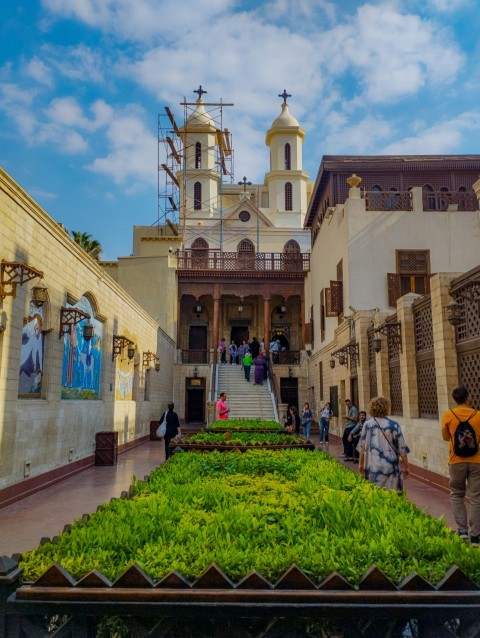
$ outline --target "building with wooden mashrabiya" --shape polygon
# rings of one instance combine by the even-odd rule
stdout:
[[[447,472],[448,450],[440,435],[439,421],[444,411],[452,407],[451,392],[459,383],[465,383],[475,396],[476,406],[480,407],[479,363],[480,359],[477,294],[480,229],[478,198],[480,194],[480,156],[439,156],[369,157],[325,156],[321,162],[304,225],[311,231],[312,245],[310,271],[306,278],[305,295],[309,340],[310,402],[318,408],[330,400],[335,413],[333,431],[340,436],[343,430],[344,400],[350,397],[359,409],[367,409],[370,398],[382,394],[390,398],[393,416],[401,422],[412,450],[411,460],[418,474],[442,483]],[[452,301],[456,300],[462,306],[453,308],[460,316],[452,320]]]

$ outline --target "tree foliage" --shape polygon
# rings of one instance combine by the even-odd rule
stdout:
[[[83,232],[72,230],[71,233],[72,237],[76,243],[88,253],[93,259],[99,260],[102,251],[102,247],[99,241],[93,238],[91,234]]]

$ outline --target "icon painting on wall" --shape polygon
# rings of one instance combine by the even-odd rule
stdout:
[[[44,314],[43,307],[37,307],[31,302],[29,310],[29,316],[25,319],[22,334],[20,361],[18,398],[41,398],[43,369],[44,365],[44,358],[45,336],[42,330],[44,319]]]

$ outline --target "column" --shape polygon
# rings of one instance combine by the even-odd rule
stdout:
[[[264,328],[263,339],[267,355],[269,351],[270,337],[271,331],[270,308],[270,292],[268,286],[264,291]]]
[[[300,312],[301,326],[301,339],[300,348],[298,349],[302,350],[305,348],[306,336],[305,313],[305,303],[304,294],[302,291],[301,298]]]
[[[219,284],[214,284],[213,299],[214,304],[213,313],[213,351],[211,363],[217,363],[217,348],[219,341],[219,324],[220,302],[221,297],[220,293]]]

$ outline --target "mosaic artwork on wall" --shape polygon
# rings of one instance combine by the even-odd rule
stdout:
[[[93,337],[88,341],[83,338],[83,327],[89,321],[85,319],[71,327],[71,332],[64,335],[64,349],[62,375],[62,384],[61,399],[73,399],[94,400],[100,398],[101,363],[102,359],[102,344],[103,324],[95,319],[91,304],[86,297],[82,297],[75,305],[67,304],[67,307],[75,307],[89,314],[91,318],[90,321],[94,328]]]
[[[44,311],[42,306],[38,308],[31,302],[29,310],[29,316],[25,319],[22,334],[20,361],[18,396],[20,398],[41,398],[43,368],[44,364],[45,335],[42,331],[44,320]]]
[[[134,365],[132,360],[130,360],[126,357],[119,357],[117,359],[116,377],[115,396],[115,400],[133,400],[133,395]]]

